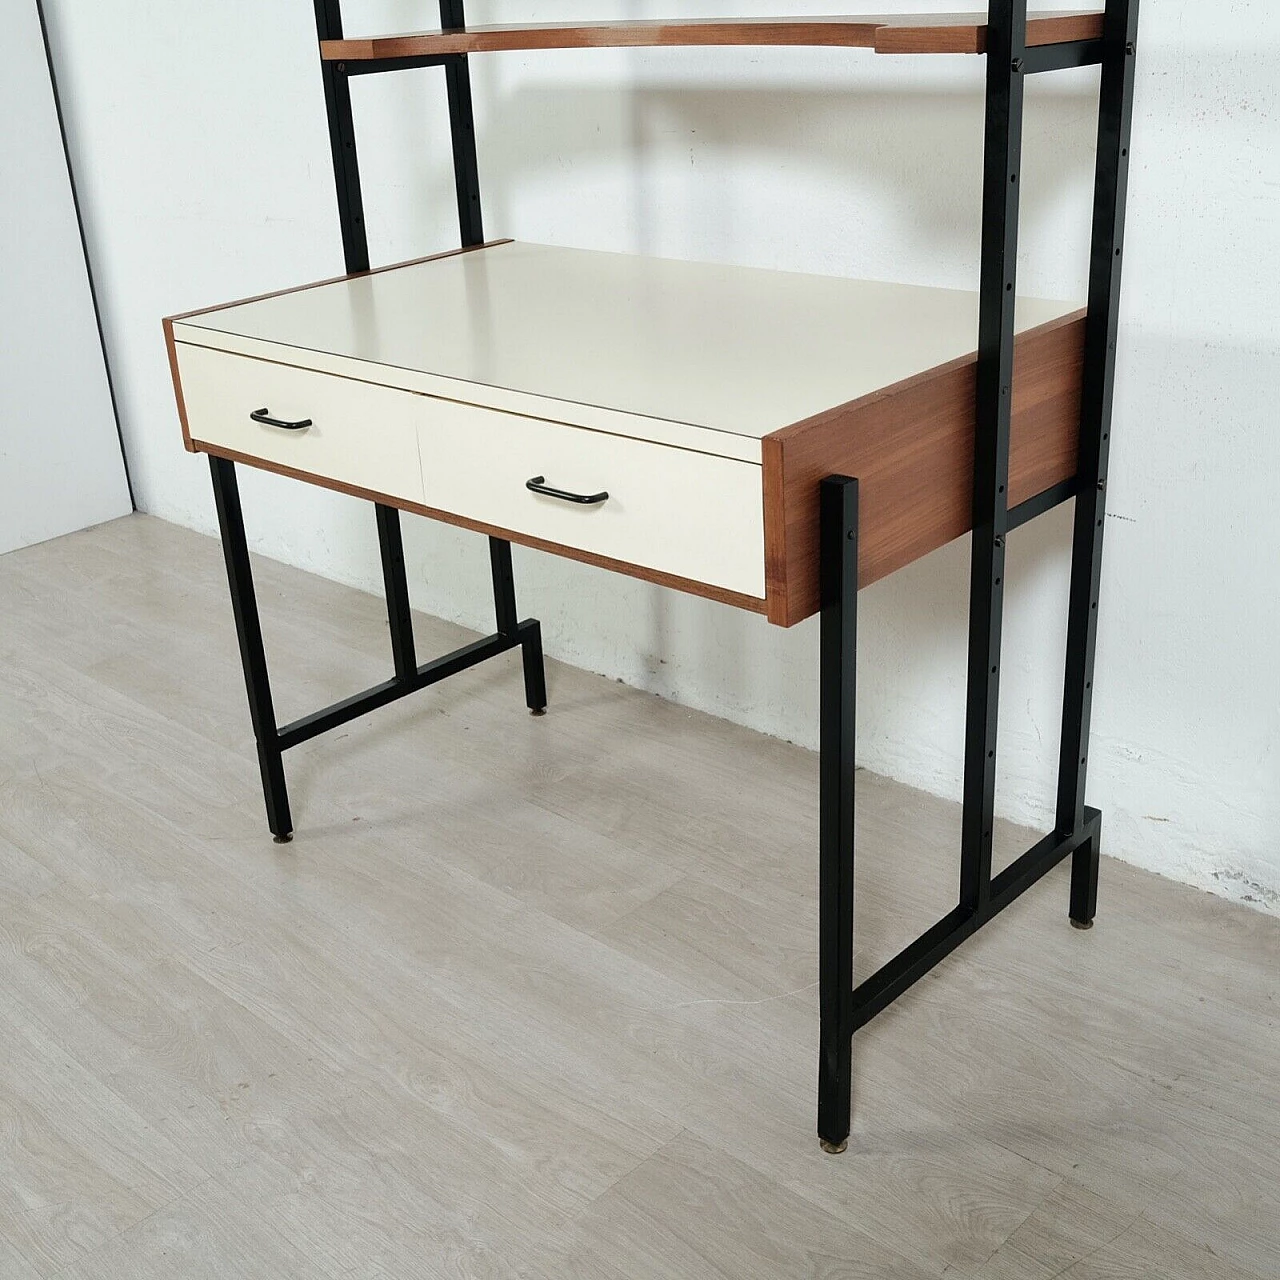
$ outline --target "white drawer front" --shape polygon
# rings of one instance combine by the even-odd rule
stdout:
[[[765,596],[762,473],[760,465],[448,401],[423,398],[426,415],[420,437],[423,501],[428,507],[604,557],[761,599]],[[585,495],[608,492],[608,500],[598,505],[580,505],[528,491],[525,482],[540,475],[550,487]]]
[[[412,393],[180,343],[175,346],[191,438],[360,488],[416,502],[422,499],[416,425],[421,419],[424,398]],[[265,407],[273,417],[288,421],[313,420],[310,428],[294,431],[258,424],[249,415]]]

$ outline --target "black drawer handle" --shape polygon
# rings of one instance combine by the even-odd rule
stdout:
[[[249,416],[254,422],[276,428],[292,431],[301,431],[310,427],[314,424],[310,418],[296,421],[287,421],[271,417],[269,409],[265,407],[256,411],[251,412]]]
[[[545,485],[545,477],[540,475],[529,479],[526,483],[526,488],[533,492],[568,502],[581,505],[600,505],[607,501],[609,497],[607,491],[589,495],[577,494]]]

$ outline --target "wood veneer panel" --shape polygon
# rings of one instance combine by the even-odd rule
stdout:
[[[330,478],[269,461],[205,441],[193,440],[188,447],[195,452],[202,452],[323,487],[368,501],[381,504],[595,566],[753,612],[764,613],[767,607],[764,600],[633,564],[624,562],[432,508],[394,496],[376,492]]]
[[[976,353],[769,435],[763,441],[767,606],[770,622],[789,627],[819,610],[819,481],[828,474],[847,474],[860,480],[859,584],[864,588],[971,529]],[[1008,499],[1011,507],[1072,476],[1076,471],[1085,313],[1081,311],[1024,333],[1017,339]]]
[[[183,436],[184,446],[189,452],[195,452],[190,434],[188,416],[182,388],[173,329],[174,318],[165,318],[162,323],[165,337],[169,366],[174,389],[175,398]]]
[[[502,51],[613,47],[699,46],[767,46],[862,47],[885,53],[979,53],[985,50],[986,15],[979,13],[725,19],[695,19],[513,25],[472,25],[463,30],[418,32],[376,37],[322,41],[322,57],[330,62]],[[1102,14],[1054,11],[1029,18],[1026,43],[1033,45],[1100,36]]]

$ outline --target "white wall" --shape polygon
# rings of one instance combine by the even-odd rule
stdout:
[[[1280,668],[1277,662],[1280,434],[1276,429],[1280,12],[1250,0],[1150,0],[1144,5],[1125,296],[1089,800],[1105,809],[1110,853],[1277,912],[1280,908]],[[473,60],[488,233],[532,240],[959,286],[976,286],[980,197],[981,59],[881,59],[862,51],[681,50],[499,55]],[[310,4],[121,0],[109,6],[54,0],[52,16],[138,496],[144,510],[206,531],[215,528],[205,467],[180,447],[158,319],[165,314],[331,274],[342,269]],[[802,743],[816,742],[816,631],[813,621],[787,633],[731,610],[516,549],[522,611],[542,617],[550,654]],[[967,542],[956,543],[864,593],[859,755],[867,766],[946,795],[958,796],[963,723]],[[1057,747],[1070,511],[1058,511],[1011,540],[999,803],[1005,815],[1048,825]],[[355,83],[373,259],[389,262],[456,242],[442,83],[431,70]],[[1023,288],[1051,296],[1084,295],[1096,70],[1032,81],[1024,169]],[[256,473],[242,480],[254,545],[270,555],[373,590],[378,582],[372,513],[355,502]],[[482,539],[408,520],[415,600],[423,609],[485,627],[490,609]],[[769,12],[777,2],[473,4],[472,20]],[[422,28],[432,4],[349,2],[347,32]]]
[[[5,134],[0,150],[0,554],[128,513],[132,508],[49,69],[35,0],[1,0],[0,28],[4,33],[4,70],[0,77],[0,116]]]

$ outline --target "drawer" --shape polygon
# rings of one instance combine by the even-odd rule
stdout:
[[[424,396],[419,444],[423,500],[426,507],[609,559],[761,599],[765,596],[762,473],[757,464]],[[525,482],[540,475],[549,487],[587,496],[605,491],[609,498],[597,504],[581,504],[529,491]]]
[[[413,393],[178,342],[175,347],[191,440],[227,448],[245,455],[359,488],[415,502],[422,500],[416,424],[421,419],[423,397]],[[272,416],[287,421],[311,419],[313,425],[303,430],[287,430],[254,422],[249,414],[266,407]]]

